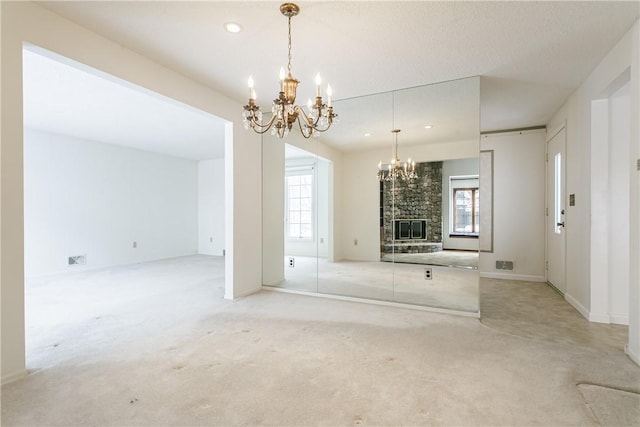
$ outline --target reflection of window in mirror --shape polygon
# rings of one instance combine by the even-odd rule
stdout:
[[[478,236],[479,232],[479,183],[478,176],[451,176],[450,181],[451,196],[450,199],[450,211],[452,214],[452,221],[450,221],[450,228],[449,233],[451,237],[460,236]]]
[[[313,199],[313,167],[301,168],[287,171],[285,179],[285,208],[286,234],[288,239],[304,239],[309,240],[313,238],[313,217],[312,213]]]

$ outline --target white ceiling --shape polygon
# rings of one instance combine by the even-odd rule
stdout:
[[[37,49],[25,49],[23,58],[24,112],[24,125],[29,127],[92,141],[110,143],[187,159],[200,160],[224,157],[224,121],[216,117],[109,76],[68,61],[61,60]]]
[[[313,92],[313,78],[318,71],[333,86],[335,99],[344,99],[471,76],[482,76],[481,103],[481,129],[485,131],[543,125],[639,17],[639,2],[458,2],[300,1],[301,14],[293,19],[293,75],[300,79],[299,100],[306,100]],[[277,75],[281,66],[286,64],[286,20],[278,10],[280,2],[209,1],[191,2],[182,1],[116,2],[73,1],[69,2],[39,2],[45,7],[189,77],[238,100],[239,106],[246,103],[248,75],[253,75],[260,104],[267,108],[278,89]],[[239,34],[228,34],[222,27],[227,21],[237,21],[245,29]],[[345,116],[339,126],[345,126]]]

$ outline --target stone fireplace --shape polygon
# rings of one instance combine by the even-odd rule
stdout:
[[[381,182],[380,200],[381,212],[381,240],[383,253],[418,253],[437,252],[442,250],[442,162],[432,162],[417,163],[416,168],[419,178],[409,181]]]

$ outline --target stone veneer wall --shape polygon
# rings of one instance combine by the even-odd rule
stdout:
[[[393,237],[392,223],[395,214],[395,219],[426,219],[427,223],[426,239],[418,242],[443,242],[442,227],[442,170],[443,162],[434,162],[417,163],[416,168],[419,178],[409,181],[398,180],[394,186],[392,182],[384,182],[382,195],[383,201],[383,242],[386,252],[392,243]],[[410,242],[406,240],[395,243]],[[393,205],[395,193],[395,208]]]

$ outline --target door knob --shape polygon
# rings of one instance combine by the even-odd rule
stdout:
[[[564,222],[561,222],[557,223],[557,226],[560,227],[564,227],[565,225],[565,223]]]

